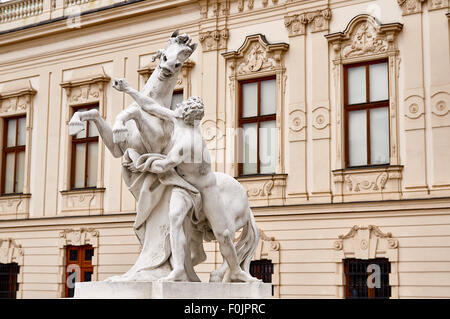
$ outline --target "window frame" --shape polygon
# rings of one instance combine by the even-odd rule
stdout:
[[[71,151],[70,186],[70,190],[97,189],[97,182],[95,186],[87,186],[88,174],[89,167],[88,166],[88,162],[89,154],[88,147],[90,143],[97,143],[98,147],[100,151],[99,136],[89,137],[89,119],[86,122],[86,137],[82,138],[76,138],[76,136],[72,136],[71,141]],[[75,179],[76,157],[76,144],[86,144],[85,159],[85,166],[84,183],[84,187],[75,187]],[[96,108],[100,108],[99,103],[95,103],[91,104],[72,106],[72,114],[81,109],[86,109],[86,111]],[[98,165],[98,158],[97,161],[97,173],[99,168]],[[97,176],[95,178],[97,181]]]
[[[348,168],[386,166],[390,165],[391,147],[391,130],[389,118],[390,118],[390,103],[389,62],[388,58],[384,58],[380,59],[352,63],[343,65],[344,77],[344,120],[345,142],[345,167]],[[388,112],[388,128],[389,158],[389,162],[380,164],[371,164],[370,125],[370,109],[386,107]],[[366,110],[366,132],[367,154],[367,164],[361,165],[350,166],[349,133],[349,113],[352,111],[357,111],[360,110]],[[387,88],[388,90],[387,95],[388,99],[382,101],[370,102],[370,75],[369,73],[370,65],[379,64],[382,63],[387,63]],[[366,103],[349,104],[348,101],[348,69],[351,68],[358,67],[361,66],[365,66],[366,90]]]
[[[240,159],[238,165],[238,172],[239,176],[270,175],[276,174],[276,172],[265,174],[260,174],[260,123],[262,122],[275,121],[276,124],[277,116],[277,105],[275,105],[275,113],[266,115],[260,115],[261,109],[261,82],[268,80],[276,80],[277,76],[275,74],[266,76],[249,79],[241,80],[238,81],[238,86],[239,90],[238,95],[238,125],[242,133],[239,144],[239,157]],[[243,132],[242,130],[243,124],[248,124],[250,123],[257,123],[257,173],[251,174],[243,174]],[[257,83],[257,115],[252,117],[243,117],[243,92],[242,88],[243,84],[247,84],[250,83]],[[278,103],[277,98],[275,95],[275,103]],[[277,94],[277,90],[275,90],[275,94]]]
[[[26,122],[27,114],[20,114],[12,116],[3,118],[3,137],[2,160],[1,187],[1,195],[8,195],[23,194],[23,189],[19,191],[16,190],[16,180],[17,158],[17,154],[23,152],[26,157],[26,140],[24,145],[17,145],[19,128],[19,119],[24,118]],[[6,174],[6,155],[9,153],[14,153],[15,155],[13,179],[13,193],[5,193],[5,188],[6,180],[5,182]],[[10,120],[16,120],[15,145],[8,147],[7,144],[8,124]],[[23,181],[25,184],[25,173],[24,171]],[[25,131],[27,128],[25,125]]]

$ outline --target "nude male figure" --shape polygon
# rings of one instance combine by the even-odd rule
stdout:
[[[178,174],[198,189],[202,197],[203,211],[210,224],[215,237],[219,244],[219,248],[230,269],[230,281],[239,282],[259,281],[242,270],[239,265],[235,247],[233,242],[235,230],[229,217],[225,211],[223,202],[221,198],[214,173],[211,169],[209,152],[201,134],[199,124],[204,115],[203,102],[197,97],[192,97],[185,101],[174,111],[160,106],[151,98],[142,94],[129,86],[125,79],[119,79],[114,81],[113,87],[130,95],[139,105],[145,111],[163,120],[173,123],[174,127],[172,138],[173,144],[165,159],[154,161],[150,170],[155,173],[162,173],[176,167]],[[184,269],[185,251],[187,240],[183,230],[183,222],[192,204],[183,197],[174,188],[170,202],[169,220],[171,229],[170,236],[174,264],[172,272],[161,281],[188,281]]]

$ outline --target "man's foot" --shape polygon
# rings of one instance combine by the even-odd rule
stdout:
[[[184,270],[174,270],[167,276],[159,279],[158,282],[173,282],[175,281],[188,282],[189,280]]]
[[[233,282],[261,282],[261,280],[257,278],[253,277],[249,274],[241,270],[238,271],[230,274],[230,281]]]

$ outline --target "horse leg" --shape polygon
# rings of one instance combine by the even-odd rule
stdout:
[[[99,133],[105,145],[109,150],[113,156],[117,158],[123,156],[123,152],[119,145],[115,144],[113,140],[113,134],[112,130],[109,125],[105,122],[96,109],[92,109],[92,110],[80,112],[75,112],[71,119],[69,123],[69,135],[73,136],[85,129],[85,124],[82,122],[90,120],[93,121],[96,126]]]

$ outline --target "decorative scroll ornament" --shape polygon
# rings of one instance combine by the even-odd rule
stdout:
[[[398,248],[398,240],[392,238],[392,234],[390,232],[386,233],[382,232],[377,226],[373,225],[364,226],[362,225],[355,225],[347,234],[343,235],[339,235],[339,240],[334,242],[333,247],[336,250],[342,250],[344,245],[343,246],[343,241],[347,239],[353,239],[357,238],[358,232],[362,230],[368,230],[370,234],[365,238],[361,238],[359,245],[362,250],[367,250],[369,247],[369,240],[372,234],[379,238],[386,239],[388,244],[388,248],[393,249]]]
[[[274,186],[274,181],[272,180],[268,181],[266,181],[262,186],[258,187],[254,187],[247,190],[247,194],[249,198],[254,197],[266,197],[272,194],[271,193],[271,192]]]
[[[329,21],[331,18],[331,11],[328,7],[326,9],[307,12],[301,14],[297,14],[285,16],[284,20],[285,26],[288,30],[289,35],[290,37],[300,35],[304,35],[306,32],[306,26],[310,24],[311,32],[325,31],[329,29]]]
[[[356,178],[349,174],[345,175],[344,179],[346,183],[347,187],[349,191],[357,192],[364,191],[378,191],[383,190],[388,180],[389,176],[387,172],[383,172],[378,175],[374,181],[364,179],[364,180],[360,181],[356,180]]]

